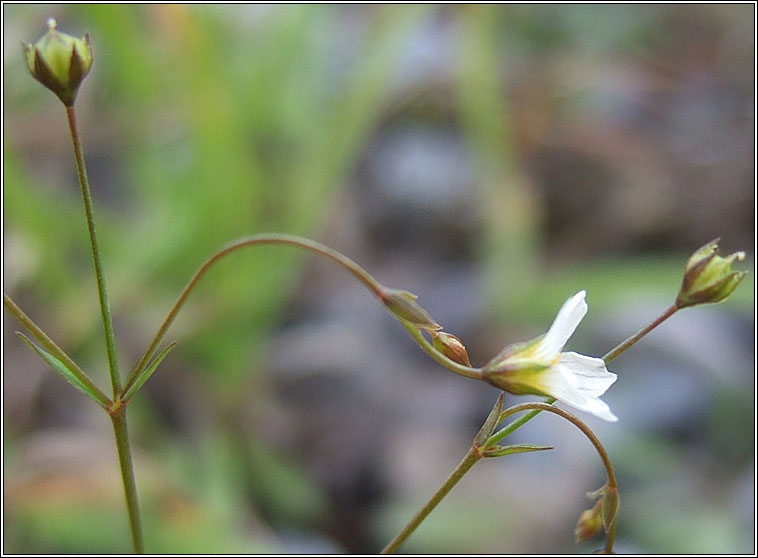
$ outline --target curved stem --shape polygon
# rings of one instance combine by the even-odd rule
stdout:
[[[381,552],[381,554],[393,554],[424,520],[439,503],[478,460],[482,458],[477,449],[472,447],[439,489],[423,507]]]
[[[330,259],[347,270],[377,297],[381,298],[384,287],[359,265],[349,258],[334,250],[320,243],[305,238],[286,234],[266,233],[245,237],[234,242],[221,249],[205,261],[195,273],[180,294],[148,348],[143,355],[132,373],[124,390],[128,390],[155,352],[159,344],[195,286],[206,272],[217,262],[225,256],[242,248],[259,245],[288,245],[316,253]]]
[[[420,347],[432,358],[443,366],[456,373],[463,376],[475,379],[481,379],[482,373],[482,369],[469,367],[460,364],[450,359],[438,351],[423,335],[419,329],[410,324],[402,323]]]
[[[66,109],[74,150],[76,165],[85,211],[91,246],[103,325],[112,387],[114,398],[119,394],[121,387],[115,348],[115,340],[103,266],[96,235],[91,196],[83,152],[79,135],[74,106],[70,105]]]
[[[40,342],[49,352],[65,365],[78,380],[89,389],[94,396],[102,403],[105,408],[110,407],[111,401],[94,383],[89,377],[55,342],[50,339],[40,327],[27,315],[21,309],[8,295],[4,293],[4,305]]]
[[[518,419],[513,421],[488,439],[487,446],[492,446],[498,443],[540,413],[542,409],[533,409]],[[547,405],[551,405],[556,402],[556,398],[548,397],[541,403]],[[499,422],[508,417],[501,416]]]
[[[500,416],[501,421],[513,414],[529,409],[539,411],[545,411],[556,414],[569,421],[580,429],[591,442],[598,453],[602,461],[606,472],[607,480],[607,490],[618,493],[618,486],[614,471],[607,453],[604,447],[592,430],[582,421],[578,418],[564,410],[549,404],[543,403],[535,402],[516,405],[502,412]],[[615,515],[608,529],[604,551],[608,554],[612,553],[615,536],[617,521]]]
[[[606,451],[599,440],[594,433],[585,423],[575,416],[562,409],[546,403],[536,402],[528,402],[511,407],[503,411],[500,416],[501,421],[516,413],[531,409],[534,410],[545,411],[556,414],[569,421],[579,428],[592,443],[600,456],[606,470],[606,475],[608,479],[608,485],[611,487],[617,487],[616,478],[613,469]]]

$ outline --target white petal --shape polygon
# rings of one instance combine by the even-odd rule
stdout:
[[[587,312],[587,305],[585,301],[586,292],[582,290],[567,300],[560,309],[553,323],[541,342],[539,347],[535,352],[535,356],[546,360],[551,361],[557,358],[567,341],[572,335]]]
[[[588,395],[598,397],[605,393],[610,386],[616,381],[617,376],[607,370],[605,363],[602,359],[583,355],[573,352],[567,352],[560,355],[559,366],[566,368],[576,380],[576,385],[579,390]]]
[[[539,376],[540,387],[544,392],[561,401],[575,408],[592,414],[609,422],[617,422],[617,418],[610,410],[607,404],[598,398],[616,379],[616,375],[606,371],[603,363],[601,372],[596,368],[582,368],[579,374],[574,368],[564,364],[558,364]],[[574,355],[591,361],[602,360],[571,353],[567,355]],[[573,358],[568,358],[570,363]]]

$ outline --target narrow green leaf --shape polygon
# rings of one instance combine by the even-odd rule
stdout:
[[[503,446],[496,445],[481,453],[484,458],[497,457],[511,454],[533,452],[553,449],[553,446],[542,446],[531,444],[515,444],[517,445]]]
[[[504,403],[504,392],[501,392],[494,406],[474,440],[475,445],[481,448],[486,448],[487,444],[486,443],[493,433],[495,428],[499,423],[499,419]]]
[[[59,375],[65,380],[77,389],[89,397],[100,406],[107,409],[106,403],[98,398],[97,394],[93,391],[71,370],[63,363],[55,357],[43,349],[37,346],[28,338],[23,334],[19,332],[14,332],[33,350]],[[93,382],[87,377],[90,383]]]
[[[176,345],[178,341],[173,341],[159,354],[149,366],[138,375],[132,384],[128,387],[127,391],[123,394],[122,399],[124,402],[128,402],[129,400],[137,391],[150,377],[154,372],[162,361]]]

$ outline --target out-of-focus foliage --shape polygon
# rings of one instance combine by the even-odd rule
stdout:
[[[122,374],[128,374],[188,278],[207,256],[237,236],[275,230],[314,237],[347,253],[387,285],[418,293],[421,305],[465,343],[476,365],[504,346],[542,332],[567,296],[586,288],[590,310],[571,350],[601,355],[674,301],[688,253],[719,235],[725,253],[753,250],[753,6],[644,6],[44,5],[4,5],[4,290],[102,385],[108,383],[97,302],[68,132],[60,103],[29,76],[18,43],[37,39],[50,15],[67,34],[91,33],[95,62],[76,99],[114,317]],[[129,416],[148,552],[375,552],[417,510],[459,461],[498,393],[493,388],[454,376],[427,360],[374,300],[343,273],[288,248],[266,247],[233,255],[205,277],[165,339],[181,341],[131,404]],[[619,552],[748,552],[753,546],[753,289],[752,273],[724,305],[683,311],[610,367],[620,378],[606,397],[620,423],[596,426],[617,468],[621,493]],[[128,531],[109,425],[96,407],[48,371],[11,333],[20,327],[4,312],[4,552],[100,553],[129,551]],[[592,550],[599,542],[572,543],[576,519],[603,478],[597,458],[572,429],[550,416],[517,433],[517,441],[555,444],[552,455],[520,455],[479,463],[403,549],[415,552],[568,552]]]

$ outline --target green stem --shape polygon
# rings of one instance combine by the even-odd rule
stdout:
[[[613,554],[613,547],[615,540],[617,521],[615,517],[608,531],[604,548],[604,554]]]
[[[607,453],[605,449],[597,437],[587,425],[578,418],[564,410],[547,403],[534,402],[516,405],[502,412],[500,418],[502,420],[513,414],[530,409],[533,411],[546,411],[560,416],[569,421],[580,429],[591,442],[598,453],[602,461],[606,472],[607,480],[607,489],[615,491],[617,494],[618,486],[614,471]],[[608,531],[604,551],[608,554],[613,554],[612,550],[615,538],[616,524],[618,520],[614,517]]]
[[[488,447],[492,446],[498,443],[518,429],[540,413],[542,409],[533,409],[516,420],[507,425],[507,426],[490,437],[487,442]],[[550,405],[556,402],[556,398],[548,397],[544,399],[543,404]]]
[[[104,271],[97,240],[92,207],[93,206],[82,147],[79,135],[74,106],[70,105],[66,109],[74,150],[76,165],[85,211],[91,246],[103,325],[112,387],[115,399],[121,391],[121,385],[116,356],[115,343],[112,320],[108,298]]]
[[[122,480],[132,537],[135,553],[142,554],[144,551],[141,521],[134,472],[127,427],[126,412],[126,406],[120,406],[111,411],[110,415],[114,431]]]
[[[618,345],[601,358],[606,362],[606,364],[613,360],[633,345],[653,329],[659,325],[674,314],[678,309],[676,305],[672,303],[660,316]]]
[[[258,245],[288,245],[310,251],[328,258],[344,268],[360,281],[364,286],[381,299],[385,288],[360,266],[351,259],[324,245],[308,239],[292,235],[272,233],[247,236],[232,243],[217,252],[204,262],[192,277],[180,294],[148,348],[144,353],[128,380],[125,391],[129,389],[138,376],[144,369],[191,292],[202,277],[215,263],[225,256],[242,248]]]
[[[391,554],[395,552],[415,530],[467,472],[478,460],[482,458],[477,449],[472,447],[443,484],[432,497],[424,506],[410,521],[402,530],[381,552],[381,554]]]
[[[402,323],[417,343],[426,353],[443,366],[456,373],[463,376],[475,379],[481,379],[482,375],[482,369],[469,367],[460,364],[450,359],[441,353],[424,337],[419,328],[407,323]]]
[[[48,337],[42,329],[23,312],[20,308],[8,295],[4,293],[4,305],[40,342],[51,354],[68,367],[72,374],[95,395],[105,408],[108,408],[112,402],[93,382],[85,372],[53,341]]]
[[[617,487],[616,478],[610,460],[604,447],[591,429],[581,420],[567,411],[549,404],[540,402],[526,402],[528,403],[518,404],[503,411],[500,416],[501,421],[514,414],[527,410],[533,410],[546,411],[558,415],[572,423],[579,428],[592,443],[596,449],[605,467],[609,487]]]
[[[96,234],[93,212],[93,206],[82,147],[79,135],[74,105],[67,105],[66,109],[74,150],[76,165],[85,211],[92,253],[105,339],[107,355],[114,401],[109,412],[113,426],[134,548],[136,553],[143,553],[142,529],[126,419],[126,408],[119,400],[122,391],[115,346],[115,339],[103,265]]]

